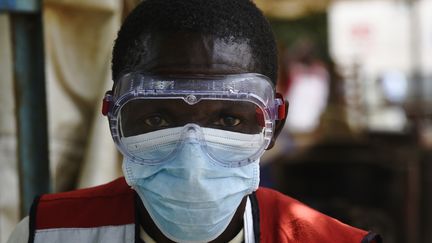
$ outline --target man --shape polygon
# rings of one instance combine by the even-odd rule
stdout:
[[[34,204],[30,214],[28,242],[305,242],[379,242],[375,235],[346,225],[319,213],[288,197],[267,189],[258,189],[259,177],[259,160],[264,151],[271,148],[284,123],[287,107],[281,96],[275,94],[274,87],[277,70],[277,58],[275,42],[269,25],[259,10],[248,0],[148,0],[142,2],[126,19],[118,35],[113,52],[112,66],[114,86],[105,96],[103,113],[107,115],[114,141],[124,156],[123,169],[125,177],[95,188],[42,196]]]

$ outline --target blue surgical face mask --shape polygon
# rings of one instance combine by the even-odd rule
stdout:
[[[135,163],[132,159],[124,157],[123,169],[127,182],[136,190],[152,219],[164,235],[175,242],[207,242],[215,239],[227,228],[243,198],[257,189],[259,182],[259,165],[257,161],[241,167],[229,168],[213,161],[203,150],[199,142],[191,136],[186,139],[175,155],[163,163],[156,165],[146,165]],[[223,136],[224,131],[220,130]]]

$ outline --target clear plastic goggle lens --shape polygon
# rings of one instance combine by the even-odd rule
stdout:
[[[193,105],[187,104],[184,100],[178,99],[150,99],[140,98],[128,102],[121,108],[119,120],[119,128],[121,132],[121,136],[128,137],[168,128],[181,127],[189,123],[193,123],[203,127],[218,129],[248,134],[256,134],[261,132],[264,121],[262,115],[263,111],[256,105],[251,102],[245,101],[219,100],[203,100]]]
[[[226,166],[240,166],[256,160],[263,152],[270,142],[275,124],[275,120],[279,118],[282,102],[274,96],[274,86],[267,77],[259,74],[245,74],[210,76],[169,76],[165,77],[148,75],[144,73],[137,72],[125,75],[116,83],[114,91],[106,94],[104,110],[109,119],[112,136],[118,148],[125,156],[129,156],[138,163],[152,164],[159,163],[176,154],[184,142],[186,133],[184,129],[194,127],[199,135],[197,140],[210,157]]]

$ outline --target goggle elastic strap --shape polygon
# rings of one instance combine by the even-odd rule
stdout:
[[[282,120],[286,118],[286,104],[282,94],[278,93],[276,93],[276,97],[275,102],[276,102],[275,106],[275,110],[277,113],[275,117],[275,120]],[[261,127],[265,127],[265,122],[264,115],[261,109],[257,108],[256,111],[256,118],[258,122],[258,123]]]
[[[282,94],[280,93],[276,93],[276,102],[278,107],[277,108],[278,113],[277,116],[277,120],[281,120],[285,119],[287,114],[286,113],[286,103],[284,98]]]
[[[112,91],[110,90],[106,92],[104,98],[103,97],[102,110],[102,114],[105,116],[109,113],[112,107],[112,100],[113,102]]]

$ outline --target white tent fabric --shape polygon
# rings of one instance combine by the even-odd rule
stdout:
[[[107,182],[121,175],[121,157],[118,153],[111,138],[106,118],[101,115],[101,100],[105,91],[111,88],[110,64],[112,47],[123,16],[139,0],[44,0],[43,16],[46,63],[46,80],[50,161],[53,186],[55,191],[69,190],[78,187],[87,187]],[[9,18],[6,14],[0,14],[0,99],[0,160],[0,243],[4,243],[20,218],[19,211],[19,183],[17,167],[17,137],[12,65],[12,49]]]
[[[12,231],[19,218],[19,212],[18,202],[19,198],[18,183],[17,160],[16,122],[13,79],[12,72],[12,65],[11,36],[9,31],[10,25],[8,14],[0,14],[0,91],[0,166],[0,176],[1,180],[0,187],[0,242],[6,242],[10,232]]]
[[[117,31],[120,25],[122,10],[122,2],[118,0],[101,1],[91,0],[46,0],[44,8],[45,48],[46,55],[48,119],[49,123],[50,159],[54,182],[55,191],[69,190],[76,186],[79,173],[88,177],[80,179],[80,186],[87,186],[101,183],[117,175],[116,166],[118,159],[117,152],[111,140],[107,123],[100,113],[100,101],[105,91],[111,86],[110,75],[110,63],[112,46]],[[81,172],[81,168],[93,167],[97,167],[92,169],[91,173]],[[100,174],[106,175],[110,178],[101,178]]]

